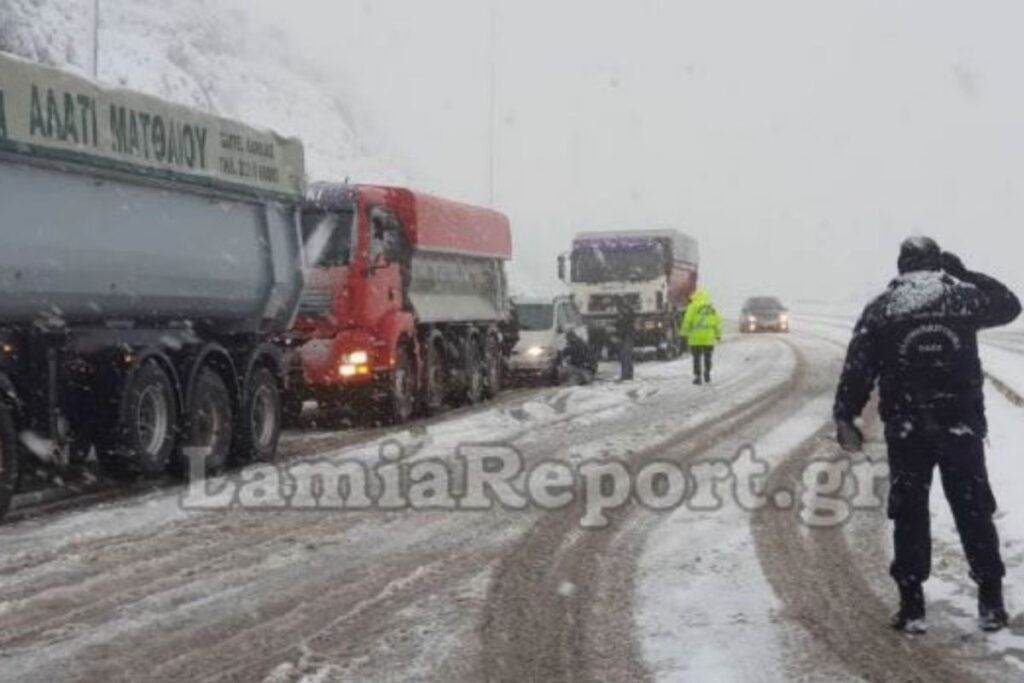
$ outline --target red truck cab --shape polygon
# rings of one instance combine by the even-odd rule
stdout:
[[[499,389],[501,366],[501,328],[508,320],[507,287],[503,264],[511,255],[511,236],[507,218],[498,212],[457,203],[395,187],[323,184],[314,186],[302,214],[303,237],[311,259],[306,288],[292,332],[299,340],[293,359],[293,391],[289,397],[286,417],[293,418],[305,398],[360,413],[368,407],[382,408],[384,416],[399,421],[407,419],[418,405],[432,410],[452,397],[475,401]]]

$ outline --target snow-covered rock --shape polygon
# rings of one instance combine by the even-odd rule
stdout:
[[[361,137],[340,75],[326,72],[303,58],[289,36],[251,16],[242,0],[100,0],[98,81],[130,88],[302,138],[306,145],[308,170],[312,178],[369,182],[405,183],[409,181],[379,149],[372,151]],[[93,70],[93,0],[0,0],[0,50],[90,76]]]

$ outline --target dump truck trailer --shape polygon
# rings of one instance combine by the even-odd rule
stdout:
[[[304,161],[301,142],[127,90],[106,89],[73,75],[0,54],[0,515],[16,489],[18,467],[30,456],[59,467],[84,458],[93,450],[105,470],[118,475],[155,475],[170,469],[185,472],[193,459],[216,471],[232,461],[272,459],[280,432],[281,398],[288,377],[281,350],[273,341],[292,324],[305,278],[299,218],[303,192]]]
[[[511,315],[504,264],[512,255],[509,221],[501,213],[395,187],[326,184],[313,187],[302,218],[304,235],[313,244],[324,242],[318,235],[326,226],[334,237],[312,268],[294,332],[302,338],[294,357],[294,381],[285,405],[289,419],[295,419],[305,398],[365,418],[401,422],[418,410],[434,413],[447,403],[477,402],[500,389],[504,361],[504,336]]]

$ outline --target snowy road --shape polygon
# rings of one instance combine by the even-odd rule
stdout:
[[[196,511],[181,508],[183,489],[164,491],[84,510],[43,516],[0,528],[0,681],[382,681],[995,680],[1018,680],[1012,660],[1024,647],[1012,632],[986,642],[962,624],[963,586],[946,577],[934,635],[911,641],[883,628],[892,593],[886,573],[885,514],[868,504],[840,526],[813,529],[802,521],[801,480],[807,462],[836,457],[828,426],[830,400],[842,355],[843,331],[822,324],[788,337],[736,337],[718,349],[715,384],[693,387],[687,361],[640,364],[636,382],[514,392],[484,409],[458,411],[408,429],[290,437],[286,449],[328,462],[379,464],[382,450],[401,448],[406,463],[438,462],[460,473],[459,444],[480,443],[515,448],[527,470],[543,462],[580,466],[624,462],[637,470],[654,462],[693,468],[695,492],[685,505],[659,512],[631,501],[607,511],[608,527],[585,530],[585,482],[577,480],[575,501],[559,509],[494,505],[490,510],[409,509]],[[715,469],[694,467],[732,461],[749,446],[770,468],[767,505],[742,506],[738,495],[710,496]],[[1010,439],[1021,409],[1008,403],[994,406],[994,438]],[[869,458],[884,456],[875,425],[870,425]],[[1024,548],[1024,532],[1006,537]]]

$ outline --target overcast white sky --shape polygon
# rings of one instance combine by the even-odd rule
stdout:
[[[489,202],[491,54],[495,61],[495,205],[513,219],[518,276],[542,290],[554,288],[555,254],[568,248],[571,233],[580,229],[679,227],[700,238],[704,281],[727,305],[749,294],[856,301],[881,288],[894,272],[897,244],[909,233],[924,232],[961,253],[965,261],[1024,289],[1020,250],[1024,242],[1024,90],[1022,84],[1024,4],[1018,1],[902,0],[494,0],[256,0],[292,34],[301,49],[346,83],[366,128],[404,158],[410,177],[423,189],[475,203]],[[497,16],[495,45],[490,44],[490,8]]]

